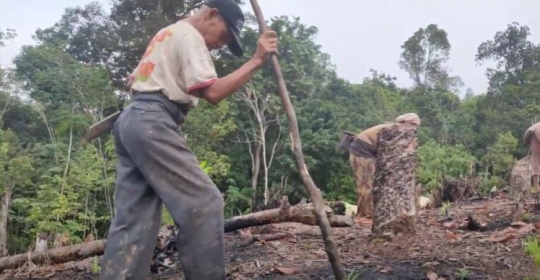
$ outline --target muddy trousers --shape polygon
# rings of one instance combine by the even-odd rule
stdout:
[[[371,218],[373,213],[373,198],[372,194],[374,173],[375,173],[375,159],[373,158],[360,157],[352,154],[350,154],[350,162],[354,177],[356,186],[357,200],[357,213],[356,217],[367,217]]]
[[[221,193],[201,168],[178,128],[184,117],[182,111],[170,101],[157,94],[137,94],[134,99],[123,111],[116,122],[113,129],[115,148],[118,157],[116,187],[114,198],[115,214],[108,233],[100,275],[100,280],[146,279],[149,273],[151,259],[156,243],[161,221],[163,203],[168,208],[174,221],[178,227],[177,245],[180,262],[187,280],[225,280],[225,270],[223,199]]]

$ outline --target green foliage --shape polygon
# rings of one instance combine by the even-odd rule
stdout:
[[[503,177],[507,177],[514,162],[513,152],[517,147],[518,141],[510,132],[506,132],[498,135],[496,142],[487,148],[487,152],[482,161],[483,165],[486,169],[491,168],[493,173]]]
[[[422,184],[423,191],[430,192],[436,189],[446,177],[453,177],[468,176],[472,174],[475,163],[475,159],[462,145],[448,146],[443,146],[433,141],[429,141],[419,147],[417,153],[419,161],[419,165],[416,176],[417,176],[417,181]]]
[[[525,240],[524,245],[524,249],[525,253],[529,255],[533,260],[534,264],[536,267],[540,267],[540,247],[539,243],[538,238],[534,237],[529,237]],[[532,280],[536,280],[540,279],[540,275],[537,275],[533,277],[529,276],[524,279]]]
[[[458,89],[462,85],[459,77],[451,75],[447,65],[451,47],[447,32],[434,24],[419,29],[404,42],[399,63],[415,83],[412,88],[397,87],[396,78],[374,69],[361,83],[355,84],[338,77],[328,55],[316,41],[317,27],[304,24],[296,17],[281,16],[269,19],[268,24],[280,37],[279,60],[297,116],[306,163],[313,179],[326,199],[355,202],[355,186],[347,154],[337,148],[342,130],[356,132],[393,119],[401,113],[416,112],[423,122],[417,136],[419,140],[417,179],[426,193],[433,192],[446,178],[483,176],[483,189],[504,185],[513,162],[527,154],[528,150],[520,141],[525,129],[536,122],[540,109],[540,45],[530,41],[530,29],[514,22],[478,47],[477,62],[493,60],[498,64],[486,72],[491,84],[484,94],[473,95],[470,91],[461,99]],[[35,31],[36,45],[24,47],[14,61],[15,69],[0,68],[0,152],[2,189],[11,199],[7,220],[0,230],[4,229],[12,252],[24,252],[39,233],[53,234],[68,231],[73,241],[81,240],[90,232],[97,238],[105,234],[114,211],[113,199],[117,159],[112,138],[108,134],[88,144],[81,139],[89,126],[116,110],[124,95],[124,81],[138,63],[150,39],[157,30],[187,14],[202,1],[175,1],[113,0],[110,14],[99,4],[94,2],[83,7],[69,8],[55,25]],[[192,150],[201,161],[201,166],[225,196],[225,217],[248,213],[253,200],[255,206],[261,206],[266,186],[270,200],[287,194],[292,204],[307,196],[291,152],[288,120],[284,113],[270,65],[265,65],[241,92],[215,106],[202,101],[189,114],[181,129]],[[226,50],[215,52],[214,62],[220,76],[227,75],[247,61],[255,50],[259,27],[249,14],[242,41],[247,53],[241,58],[234,57]],[[0,30],[0,48],[16,35],[14,30]],[[164,224],[174,224],[169,213],[164,209]]]
[[[538,239],[529,237],[525,242],[525,252],[532,257],[536,266],[540,267],[540,247]]]
[[[470,274],[470,272],[465,268],[461,268],[454,274],[457,276],[462,280],[467,279]]]

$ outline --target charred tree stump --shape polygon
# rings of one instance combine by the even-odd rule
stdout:
[[[372,230],[374,237],[383,237],[390,238],[397,234],[415,234],[416,210],[416,194],[415,171],[417,164],[416,151],[417,147],[416,128],[395,124],[395,125],[382,129],[378,135],[376,170],[374,181],[373,192],[374,209]]]

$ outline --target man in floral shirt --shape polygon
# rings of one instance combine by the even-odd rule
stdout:
[[[232,0],[209,0],[194,15],[164,28],[153,38],[130,79],[133,102],[123,110],[114,125],[113,131],[116,151],[118,158],[115,198],[115,215],[110,226],[99,279],[115,280],[124,279],[146,279],[160,224],[163,204],[167,207],[179,229],[177,246],[186,279],[207,280],[225,280],[223,199],[219,190],[201,168],[178,128],[189,110],[197,105],[200,98],[215,105],[241,88],[267,60],[270,54],[277,54],[277,40],[275,31],[268,31],[260,36],[255,54],[240,68],[224,77],[217,76],[209,50],[218,49],[226,45],[233,54],[241,57],[243,53],[239,35],[244,23],[244,16],[239,6]]]

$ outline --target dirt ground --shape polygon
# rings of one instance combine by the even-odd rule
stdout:
[[[419,215],[416,235],[411,237],[403,237],[390,241],[372,240],[370,233],[371,220],[362,220],[354,228],[335,228],[334,235],[343,261],[350,279],[397,280],[428,279],[432,280],[453,279],[535,279],[540,273],[534,266],[532,258],[525,253],[523,242],[528,236],[537,236],[540,226],[540,211],[532,209],[532,203],[527,204],[526,222],[511,225],[510,221],[514,204],[510,197],[502,194],[495,198],[453,204],[446,208],[446,216],[441,208],[424,210]],[[264,234],[288,233],[288,237],[273,241],[254,242],[248,245],[251,235],[261,234],[260,230],[254,229],[226,234],[226,244],[229,279],[333,279],[331,268],[326,255],[318,227],[295,224],[278,224],[270,228],[266,226]],[[75,263],[76,269],[57,271],[42,268],[34,269],[32,277],[49,276],[43,279],[99,279],[92,271],[92,258]],[[183,279],[179,268],[152,275],[147,279]],[[471,227],[474,223],[467,220],[470,215],[477,224],[477,228]],[[22,274],[17,279],[35,279]],[[4,280],[8,274],[14,272],[4,272]]]

